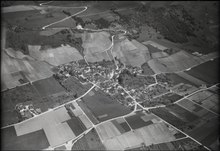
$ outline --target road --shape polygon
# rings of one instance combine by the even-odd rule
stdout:
[[[125,88],[121,87],[134,101],[135,103],[135,107],[133,111],[126,115],[121,116],[110,119],[100,123],[96,125],[92,124],[92,127],[84,132],[82,133],[73,140],[75,140],[73,144],[71,142],[72,140],[69,141],[65,144],[69,144],[69,148],[67,149],[70,149],[71,145],[72,145],[85,134],[87,133],[93,128],[95,128],[100,125],[107,122],[120,118],[124,118],[133,114],[137,110],[137,106],[139,106],[144,110],[148,110],[154,108],[165,107],[165,105],[163,105],[152,107],[147,107],[145,108],[138,103],[135,98],[131,96],[127,90]],[[93,88],[97,86],[97,82],[96,84],[93,84],[93,85],[86,93],[79,97],[65,104],[59,106],[53,109],[40,114],[34,117],[21,122],[22,123],[32,119],[38,116],[42,116],[42,115],[47,113],[64,106],[65,105],[76,101],[80,99],[89,93]],[[82,6],[84,7],[71,7],[74,8],[82,8],[84,9],[72,15],[58,21],[54,22],[42,27],[43,30],[51,26],[52,25],[62,22],[72,17],[80,14],[86,11],[88,7],[86,6]],[[188,137],[195,141],[199,144],[202,145],[202,144],[182,131],[175,127],[171,124],[165,121],[156,115],[154,114],[156,116],[164,122],[173,127],[178,131],[182,132],[184,134]],[[212,87],[210,87],[208,88],[201,89],[188,95],[177,101],[174,103],[177,103],[182,100],[200,91],[206,90],[210,88]],[[92,29],[82,28],[82,30],[84,30],[95,31],[95,32],[108,30],[109,31],[111,29],[100,29],[96,30]],[[103,52],[108,50],[111,49],[111,54],[112,52],[112,48],[114,45],[114,39],[113,41],[114,35],[110,38],[112,38],[112,42],[108,49],[103,50]],[[50,2],[42,3],[41,2],[40,6],[51,3],[53,1],[48,1]],[[126,30],[111,30],[114,31],[124,31],[124,34],[128,33],[127,32]],[[152,76],[154,76],[156,80],[156,84],[157,83],[156,74]],[[89,120],[90,120],[87,116],[82,109],[81,110],[86,116]],[[13,125],[11,125],[4,127],[1,128],[5,128],[11,126]],[[206,149],[210,150],[210,149],[204,146]],[[92,123],[91,120],[90,122]],[[19,124],[21,123],[16,123]],[[17,124],[12,124],[15,125]]]

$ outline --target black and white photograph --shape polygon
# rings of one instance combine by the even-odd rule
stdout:
[[[219,1],[18,1],[2,0],[1,5],[1,150],[53,150],[72,151],[76,150],[130,151],[218,151],[220,146],[219,129],[219,46]]]

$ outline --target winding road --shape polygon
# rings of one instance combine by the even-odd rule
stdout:
[[[137,106],[139,106],[144,110],[148,110],[153,108],[164,107],[164,105],[162,105],[154,107],[147,107],[145,108],[140,105],[135,99],[135,98],[131,96],[127,90],[125,88],[121,87],[134,101],[135,103],[135,107],[133,111],[126,115],[121,116],[107,120],[96,125],[93,124],[92,128],[87,130],[72,140],[69,141],[65,144],[70,144],[68,149],[72,149],[70,147],[79,139],[85,134],[87,133],[93,128],[95,128],[99,125],[110,121],[115,119],[123,117],[123,118],[132,114],[137,110]],[[33,118],[28,119],[19,123],[16,123],[18,124],[31,120],[36,117],[45,114],[54,110],[58,108],[62,107],[67,104],[74,102],[80,99],[86,95],[97,86],[97,83],[94,83],[93,85],[86,93],[79,97],[65,104],[64,104],[52,109],[33,117]],[[87,6],[84,6],[80,7],[69,7],[72,8],[82,8],[84,9],[72,15],[55,22],[49,24],[42,27],[42,30],[44,30],[52,25],[59,23],[71,18],[72,17],[81,14],[87,10],[88,8]],[[98,30],[93,29],[83,28],[79,30],[83,30],[92,31],[98,32],[103,31],[113,31],[118,32],[123,31],[123,35],[124,35],[128,32],[126,30],[120,29],[122,30],[106,29],[96,29]],[[188,137],[195,141],[199,144],[202,145],[202,144],[182,131],[178,129],[171,124],[165,121],[159,117],[162,121],[173,127],[184,134]],[[112,42],[110,46],[101,52],[107,52],[110,48],[111,52],[112,56],[113,56],[112,51],[112,49],[114,45],[114,36],[116,35],[112,35],[111,40],[112,38]],[[212,87],[201,89],[175,102],[176,103],[200,91],[206,90],[210,88]],[[54,1],[49,1],[38,5],[43,6],[48,4]],[[0,129],[4,128],[12,126],[13,125],[10,125],[8,126],[3,127]],[[204,147],[209,150],[211,150],[205,146]],[[81,109],[83,113],[84,114],[86,115],[82,109]],[[69,143],[73,141],[74,140],[76,140],[72,143]],[[156,75],[154,75],[155,77],[156,80]],[[114,61],[116,64],[115,60],[114,58]],[[154,115],[158,117],[158,116],[154,114]],[[15,125],[17,125],[16,124],[12,124]],[[156,82],[157,84],[157,79]],[[88,116],[87,118],[89,119]],[[91,120],[90,122],[92,123]],[[61,28],[63,28],[62,26]],[[101,53],[100,51],[99,53]],[[60,144],[59,146],[61,146]],[[50,147],[49,149],[51,149]]]

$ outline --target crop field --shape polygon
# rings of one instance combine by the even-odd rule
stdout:
[[[76,102],[78,103],[78,104],[83,111],[92,122],[94,124],[98,124],[99,122],[97,118],[93,115],[92,111],[88,108],[86,104],[82,102],[82,100]]]
[[[131,127],[133,129],[138,129],[145,126],[148,126],[154,123],[150,120],[156,117],[152,116],[148,116],[142,113],[137,113],[134,115],[130,115],[132,116],[125,117],[125,119]]]
[[[213,118],[207,121],[202,125],[198,127],[193,129],[193,131],[189,132],[190,137],[191,136],[202,143],[203,144],[207,146],[211,146],[217,139],[218,141],[219,135],[218,136],[219,128],[219,124],[218,117],[214,117],[216,118]]]
[[[9,88],[9,89],[22,84],[28,81],[33,81],[49,77],[53,74],[52,71],[50,71],[51,66],[43,62],[34,61],[22,60],[15,59],[10,57],[4,52],[2,52],[2,62],[1,66],[2,78],[1,80],[3,84],[2,90]],[[20,79],[24,82],[19,81]]]
[[[120,42],[116,42],[114,45],[113,50],[112,48],[113,56],[114,56],[118,58],[124,63],[127,65],[137,66],[139,67],[147,61],[151,59],[150,56],[150,54],[147,47],[140,43],[134,40],[130,41],[127,39],[124,40]]]
[[[3,150],[40,150],[44,149],[49,147],[49,143],[46,137],[44,130],[41,130],[43,129],[30,133],[21,136],[17,136],[16,133],[14,126],[11,126],[6,128],[1,129],[1,134],[3,139],[2,140],[2,146],[1,146]]]
[[[28,28],[40,28],[44,26],[62,19],[68,16],[62,12],[63,10],[72,13],[70,14],[74,14],[84,9],[82,8],[48,8],[44,7],[46,8],[40,8],[43,10],[39,10],[21,11],[17,12],[3,13],[3,19],[7,21],[9,23],[13,25],[17,25]],[[59,26],[56,25],[56,27],[71,26],[72,28],[74,24],[75,27],[75,23],[70,19],[69,19],[64,22],[59,23]],[[53,26],[55,26],[54,24]],[[68,23],[70,24],[67,24]]]
[[[83,124],[81,120],[80,121],[78,117],[70,117],[72,118],[66,121],[66,122],[69,126],[75,135],[77,136],[84,132],[86,129],[86,128]]]
[[[180,148],[185,150],[196,149],[204,151],[208,151],[203,147],[199,146],[199,144],[198,144],[194,141],[189,138],[184,138],[186,139],[176,140],[178,141],[173,141],[166,143],[153,144],[149,146],[143,146],[139,147],[126,150],[126,151],[139,150],[156,150],[160,151],[169,150],[179,150]]]
[[[207,82],[207,84],[215,84],[219,81],[218,76],[219,67],[218,69],[219,59],[214,59],[216,60],[206,62],[199,65],[195,67],[188,71],[186,71],[186,73],[195,77],[203,81]]]
[[[122,134],[131,130],[128,124],[127,123],[124,118],[118,118],[118,119],[111,121],[114,125],[120,132]]]
[[[146,75],[151,75],[156,74],[154,72],[150,67],[146,61],[144,64],[143,63],[141,67],[143,70],[143,74]]]
[[[27,134],[43,129],[45,133],[49,143],[52,147],[60,145],[71,139],[73,139],[77,136],[76,135],[72,130],[68,123],[67,123],[71,118],[67,112],[68,111],[64,108],[66,107],[62,107],[47,113],[23,122],[15,125],[15,129],[18,136],[21,136]],[[75,126],[80,121],[73,121]],[[77,130],[79,129],[74,129]]]
[[[40,46],[33,46],[29,45],[28,48],[29,48],[29,52],[30,56],[38,60],[39,61],[45,61],[55,66],[59,66],[59,65],[67,63],[73,61],[77,61],[83,59],[81,55],[78,50],[75,49],[75,48],[68,45],[67,46],[63,46],[55,48],[50,48],[42,51],[41,49],[40,51]]]
[[[200,117],[204,116],[208,111],[202,107],[198,105],[187,99],[184,99],[179,102],[177,104],[185,108],[186,108],[193,113]]]
[[[219,97],[217,94],[213,93],[210,91],[203,91],[199,92],[187,98],[199,104],[204,107],[213,111],[214,112],[219,113],[218,103]]]
[[[78,81],[80,80],[78,80],[73,76],[70,77],[64,81],[62,82],[62,86],[69,92],[74,93],[72,94],[77,94],[77,98],[78,97],[82,95],[93,86],[89,84],[85,85],[83,85]]]
[[[121,135],[120,131],[117,128],[111,121],[107,122],[106,122],[100,125],[99,124],[96,128],[98,134],[99,132],[100,138],[103,142],[104,141],[105,141],[116,136]]]
[[[200,80],[197,78],[190,75],[185,72],[180,72],[176,74],[181,77],[182,77],[182,78],[187,80],[192,83],[192,84],[196,86],[200,86],[206,84],[204,81]]]
[[[54,94],[61,92],[63,92],[66,90],[53,78],[55,77],[51,77],[49,78],[45,78],[47,79],[40,80],[33,82],[33,85],[39,93],[41,97],[42,96],[43,97]]]
[[[164,58],[153,59],[148,62],[149,66],[154,70],[154,72],[158,73],[165,72],[175,72],[184,70],[189,68],[195,65],[202,63],[202,60],[195,59],[192,55],[184,51],[180,51],[176,53]]]
[[[100,139],[95,129],[92,129],[91,131],[86,134],[81,138],[72,146],[71,150],[105,150],[105,148]]]
[[[106,94],[103,91],[99,90],[98,91],[97,90],[93,96],[87,95],[86,96],[82,98],[82,101],[86,106],[93,114],[99,121],[104,121],[109,119],[127,114],[131,112],[132,111],[128,108],[120,104],[115,100],[113,100]],[[114,110],[116,112],[111,112]]]

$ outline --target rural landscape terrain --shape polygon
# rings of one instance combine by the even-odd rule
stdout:
[[[1,142],[2,150],[123,150],[127,151],[138,150],[199,150],[218,151],[220,143],[219,134],[219,63],[219,1],[102,1],[1,1],[2,14],[1,39]]]

